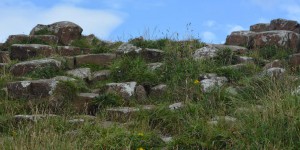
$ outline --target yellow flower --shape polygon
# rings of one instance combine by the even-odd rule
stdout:
[[[141,147],[136,150],[145,150],[145,149]]]
[[[142,133],[138,133],[138,136],[144,136],[144,134]]]
[[[194,84],[199,84],[200,82],[200,81],[196,79],[195,81],[194,79]]]

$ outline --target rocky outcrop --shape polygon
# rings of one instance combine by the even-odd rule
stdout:
[[[120,95],[120,96],[126,100],[129,100],[133,95],[134,97],[136,85],[138,83],[134,82],[126,82],[124,83],[110,83],[106,84],[107,90],[108,93],[112,93]]]
[[[203,74],[202,76],[201,74],[199,78],[200,82],[200,83],[202,87],[202,91],[206,93],[207,92],[209,92],[215,88],[220,87],[225,84],[229,80],[225,77],[219,77],[215,74]]]
[[[259,24],[251,25],[250,27],[250,31],[257,32],[269,31],[270,29],[270,24],[268,23],[257,23]]]
[[[276,30],[278,31],[271,31],[261,32],[254,35],[253,40],[253,47],[255,48],[259,48],[269,46],[275,46],[279,47],[288,48],[295,50],[298,50],[298,44],[300,39],[300,35],[294,32],[290,31],[280,30]]]
[[[74,23],[66,21],[61,21],[63,22],[57,22],[49,25],[45,25],[39,24],[32,29],[30,35],[50,34],[56,35],[58,38],[60,44],[66,45],[70,45],[73,41],[81,38],[81,34],[83,30],[81,27]]]
[[[81,53],[81,49],[79,47],[69,46],[57,46],[57,54],[59,54],[61,56],[73,56],[80,55]]]
[[[40,100],[38,99],[48,98],[52,95],[57,85],[57,81],[56,81],[52,79],[40,79],[42,80],[25,81],[21,81],[11,82],[7,84],[7,89],[9,98],[16,99],[24,99],[26,100],[31,99]]]
[[[284,30],[296,32],[296,33],[300,33],[300,26],[298,22],[293,20],[279,19],[281,18],[277,19],[271,20],[270,26],[270,30]]]
[[[12,45],[13,44],[32,44],[30,43],[37,44],[42,44],[53,45],[58,44],[58,40],[57,36],[53,35],[28,35],[20,34],[18,35],[10,35],[6,41],[5,44],[7,47]]]
[[[255,34],[255,32],[249,31],[236,31],[232,32],[229,36],[227,36],[225,45],[230,45],[243,46],[248,48],[252,46],[252,41],[253,37]]]
[[[219,50],[213,46],[208,46],[210,45],[206,46],[196,50],[193,55],[194,56],[192,56],[194,60],[198,60],[211,58],[216,57],[216,52]]]
[[[76,66],[80,66],[86,64],[92,64],[96,65],[105,66],[110,65],[112,62],[116,57],[116,55],[114,54],[109,53],[106,53],[102,54],[93,54],[83,55],[79,55],[75,57],[75,62]]]
[[[10,58],[14,60],[16,59],[19,60],[23,61],[28,59],[31,58],[39,56],[48,57],[51,55],[55,54],[55,51],[51,46],[38,44],[13,44],[11,47]]]
[[[53,59],[40,59],[38,60],[26,61],[19,63],[16,64],[11,67],[10,72],[15,76],[22,76],[26,74],[36,70],[37,69],[41,69],[45,68],[49,69],[58,70],[61,68],[61,62]]]

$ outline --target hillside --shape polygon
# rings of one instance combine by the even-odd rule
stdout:
[[[127,42],[115,42],[103,41],[92,35],[82,35],[83,29],[78,25],[69,21],[58,22],[48,25],[39,24],[32,29],[29,35],[10,35],[5,43],[0,44],[0,137],[1,149],[131,149],[135,150],[154,149],[297,149],[300,145],[300,99],[299,95],[300,87],[299,73],[300,55],[300,25],[296,21],[281,19],[276,19],[267,24],[256,24],[251,26],[249,31],[236,31],[227,36],[225,44],[210,44],[204,43],[197,39],[176,40],[169,37],[154,40],[141,37],[131,39]]]

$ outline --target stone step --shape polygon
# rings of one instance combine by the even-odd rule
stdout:
[[[61,67],[61,62],[54,59],[44,58],[46,59],[42,59],[36,60],[26,61],[19,63],[16,64],[11,67],[10,72],[15,76],[22,76],[26,74],[36,70],[38,69],[42,69],[48,67],[55,70],[59,70]]]
[[[5,44],[5,46],[11,46],[13,44],[41,44],[54,45],[58,44],[58,38],[54,35],[29,35],[19,34],[17,35],[10,35],[6,41]]]
[[[56,53],[54,48],[48,45],[36,44],[13,44],[11,47],[10,58],[13,60],[19,60],[23,61],[28,59],[31,58],[40,56],[47,57],[48,57],[55,54]]]

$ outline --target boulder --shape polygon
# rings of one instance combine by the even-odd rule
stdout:
[[[82,79],[86,81],[90,81],[91,79],[91,69],[89,68],[80,68],[76,69],[70,70],[66,72],[67,74],[78,78],[81,79]]]
[[[257,33],[253,38],[253,47],[255,48],[259,48],[269,46],[274,46],[292,49],[293,50],[298,50],[299,48],[298,46],[300,38],[300,35],[296,33],[291,31],[277,30],[275,31],[269,31]]]
[[[144,59],[149,62],[158,62],[163,60],[164,55],[164,51],[158,49],[154,49],[146,48],[145,49],[139,48],[131,44],[127,43],[123,43],[116,51],[118,55],[123,55],[138,56],[142,57]]]
[[[228,79],[225,77],[219,77],[215,75],[217,74],[203,74],[205,75],[200,75],[200,77],[199,77],[202,88],[202,91],[206,93],[207,92],[209,92],[216,87],[220,87],[227,82],[228,82]]]
[[[91,54],[83,55],[79,55],[75,57],[76,66],[80,66],[84,64],[91,64],[103,66],[107,66],[111,64],[112,62],[116,57],[116,55],[115,54],[105,53],[103,54]]]
[[[91,104],[94,99],[99,96],[99,94],[91,93],[80,93],[76,96],[78,97],[73,101],[72,100],[72,104],[77,112],[81,113],[90,114],[94,114],[95,112],[93,111],[96,111],[92,109]]]
[[[140,109],[139,108],[131,107],[117,107],[113,108],[110,108],[106,109],[107,113],[107,118],[108,116],[107,120],[112,121],[125,122],[130,120],[134,117],[135,113],[140,111]]]
[[[81,53],[81,49],[79,47],[69,46],[57,46],[57,54],[61,56],[73,56],[80,55]]]
[[[300,33],[300,26],[298,22],[293,20],[279,19],[273,19],[275,20],[271,20],[270,26],[270,30],[285,30],[292,31],[298,33]]]
[[[97,71],[92,73],[92,81],[96,82],[97,81],[102,81],[108,79],[111,72],[110,70],[100,70],[102,71]]]
[[[22,34],[18,34],[20,35],[10,35],[6,41],[5,44],[7,46],[11,46],[13,44],[45,44],[54,45],[58,43],[58,38],[54,35],[30,35],[30,36]]]
[[[114,93],[119,95],[126,100],[129,100],[133,95],[134,97],[136,85],[138,83],[134,82],[126,82],[124,83],[110,83],[106,84],[108,94],[109,93]]]
[[[250,31],[256,32],[260,32],[269,31],[270,29],[270,24],[268,23],[257,23],[259,24],[251,25],[250,27]]]
[[[164,64],[162,63],[151,63],[147,64],[147,66],[149,70],[154,71],[159,68]]]
[[[254,59],[252,57],[242,56],[237,56],[236,59],[236,63],[240,64],[241,63],[249,63],[254,62]]]
[[[265,70],[275,67],[279,67],[280,68],[284,67],[283,62],[279,60],[275,60],[271,62],[266,64],[263,68]]]
[[[9,55],[10,54],[6,51],[0,51],[0,63],[10,63],[11,61]]]
[[[255,34],[255,32],[249,31],[236,31],[232,32],[228,37],[227,35],[226,42],[226,43],[224,44],[229,45],[244,46],[248,48],[251,48],[252,46],[252,41],[253,37]]]
[[[144,87],[145,86],[139,85],[137,87],[136,85],[135,91],[135,95],[137,100],[140,101],[144,101],[147,97],[147,93]]]
[[[23,121],[30,122],[37,122],[39,120],[52,117],[58,117],[57,115],[51,114],[36,114],[34,115],[15,115],[14,118],[16,122],[25,122]]]
[[[11,67],[10,72],[15,76],[22,76],[26,74],[36,70],[37,69],[49,68],[50,69],[59,70],[61,67],[61,62],[53,59],[51,59],[45,58],[47,59],[43,59],[28,61],[26,61],[19,63],[16,64]]]
[[[57,81],[56,81],[52,79],[42,79],[40,80],[27,81],[23,81],[9,82],[7,85],[7,89],[9,98],[16,99],[27,99],[25,100],[33,99],[40,100],[38,99],[48,98],[52,95],[57,85]]]
[[[299,68],[300,66],[300,53],[298,53],[296,54],[290,55],[289,58],[289,63],[291,67],[295,68]]]
[[[180,108],[184,107],[184,104],[181,102],[177,102],[179,103],[176,103],[169,105],[169,109],[172,110],[180,109]]]
[[[246,54],[249,50],[246,48],[241,46],[231,45],[215,44],[210,44],[208,45],[216,48],[219,50],[230,49],[236,54]]]
[[[10,58],[14,60],[17,59],[23,61],[28,59],[31,58],[39,56],[48,57],[51,55],[55,54],[55,51],[51,46],[38,44],[13,44],[11,47]]]
[[[81,34],[83,30],[81,27],[74,23],[66,21],[61,21],[63,22],[57,22],[49,25],[45,25],[39,24],[36,26],[31,30],[30,35],[34,35],[47,34],[53,34],[57,36],[60,44],[66,45],[70,45],[73,41],[81,38]]]
[[[155,97],[160,97],[164,95],[167,89],[167,85],[165,84],[161,84],[157,85],[151,88],[150,93],[150,95],[148,96]]]
[[[192,56],[194,60],[206,59],[216,57],[217,54],[215,53],[219,50],[216,47],[208,45],[209,46],[206,46],[196,50],[193,54]]]
[[[274,67],[272,68],[270,68],[264,71],[263,73],[268,76],[278,78],[278,77],[282,77],[284,74],[286,70],[284,68]]]

